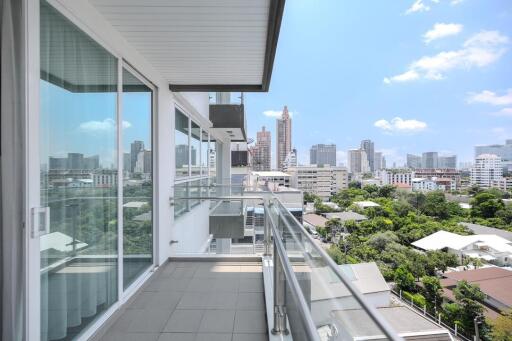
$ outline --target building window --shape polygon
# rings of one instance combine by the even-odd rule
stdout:
[[[201,141],[200,143],[201,135],[201,130],[198,124],[193,121],[191,123],[191,137],[190,150],[191,160],[190,164],[191,170],[191,176],[197,176],[201,174],[200,168],[201,166],[200,162],[201,152]]]
[[[177,109],[176,108],[175,117],[175,162],[176,178],[181,178],[189,176],[189,151],[190,147],[189,142],[189,120],[187,116]]]

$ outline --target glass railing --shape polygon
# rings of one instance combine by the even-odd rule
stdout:
[[[399,339],[375,308],[365,299],[352,282],[354,280],[334,262],[307,232],[299,221],[296,213],[271,192],[251,189],[243,186],[215,185],[207,185],[193,191],[189,185],[188,196],[174,197],[171,201],[175,208],[186,206],[179,201],[194,201],[201,204],[175,220],[175,230],[191,228],[190,223],[197,227],[193,235],[200,239],[196,249],[177,248],[176,256],[205,255],[243,255],[262,256],[272,261],[274,274],[273,278],[274,320],[268,322],[274,333],[290,332],[294,340],[355,340],[362,339],[395,340]],[[201,211],[208,212],[207,230],[203,229],[202,236],[198,236]],[[177,186],[174,193],[183,193],[182,189]],[[201,196],[193,195],[202,192]]]
[[[243,104],[244,96],[243,92],[210,92],[209,95],[209,103],[214,105],[217,104],[233,104],[238,105]]]

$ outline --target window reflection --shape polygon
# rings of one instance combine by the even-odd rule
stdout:
[[[189,176],[189,135],[188,137],[189,129],[189,121],[188,117],[178,110],[176,110],[175,115],[175,162],[176,178],[181,178]]]
[[[152,90],[127,70],[123,68],[123,106],[123,162],[123,285],[125,289],[143,272],[153,264],[153,219],[152,214],[153,208],[152,149]]]
[[[200,141],[201,131],[200,127],[196,123],[192,121],[191,126],[191,141],[190,145],[191,151],[191,175],[200,175],[200,150],[201,146]]]

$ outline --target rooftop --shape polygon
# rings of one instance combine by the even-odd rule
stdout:
[[[506,239],[510,241],[512,241],[512,232],[507,231],[502,229],[499,229],[482,225],[463,222],[459,224],[462,225],[466,227],[474,233],[477,234],[493,234],[501,237]],[[469,207],[471,207],[470,204]]]
[[[380,205],[372,201],[355,201],[354,204],[362,208],[373,207],[380,207]]]
[[[486,246],[498,252],[512,252],[512,245],[510,241],[499,236],[491,234],[484,234],[463,236],[461,235],[441,230],[412,243],[412,245],[424,250],[439,250],[444,248],[448,248],[456,250],[460,250],[473,243],[479,243],[479,246]]]
[[[325,227],[325,223],[329,220],[322,216],[315,214],[305,214],[303,217],[303,221],[304,221],[314,226],[321,227]]]
[[[342,222],[349,221],[349,220],[360,221],[367,220],[367,217],[358,213],[351,211],[347,211],[343,212],[340,212],[326,213],[325,216],[327,219],[331,219],[335,218],[341,220]]]

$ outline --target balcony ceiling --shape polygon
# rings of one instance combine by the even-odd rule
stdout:
[[[88,0],[120,33],[133,46],[165,77],[173,91],[267,91],[270,80],[284,6],[284,0]]]

